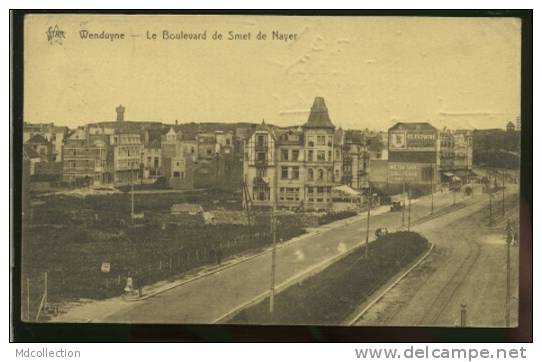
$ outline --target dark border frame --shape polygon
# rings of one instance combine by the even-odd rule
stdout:
[[[12,199],[10,218],[10,340],[17,342],[332,342],[533,342],[532,250],[533,221],[532,216],[532,137],[533,93],[532,67],[533,53],[532,10],[487,10],[259,10],[27,10],[11,10],[10,15],[10,71],[11,77],[10,108],[10,191]],[[433,17],[513,17],[522,19],[521,98],[521,119],[522,123],[521,144],[520,224],[521,231],[519,306],[519,327],[511,329],[501,328],[445,328],[423,327],[354,327],[284,326],[204,325],[105,324],[47,323],[25,323],[20,320],[21,304],[21,273],[19,261],[21,257],[21,203],[22,157],[23,114],[24,46],[24,15],[45,13],[56,14],[146,14],[207,14],[301,16],[406,16]]]

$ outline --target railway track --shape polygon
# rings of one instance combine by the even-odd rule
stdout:
[[[427,312],[419,322],[419,325],[426,325],[432,326],[437,325],[444,312],[446,311],[456,295],[460,287],[469,276],[472,270],[477,263],[481,252],[481,244],[475,240],[463,239],[462,241],[469,246],[469,252],[463,261],[460,266],[449,280],[441,289],[429,307]],[[518,212],[517,199],[514,197],[510,197],[505,200],[505,206],[507,210],[507,216]]]
[[[469,252],[455,272],[445,285],[443,285],[436,297],[428,308],[426,313],[419,322],[418,325],[433,326],[437,324],[441,316],[447,309],[460,287],[467,278],[475,265],[480,255],[480,244],[475,241],[463,240],[463,243],[468,244]]]
[[[442,286],[422,317],[416,324],[420,326],[431,326],[438,325],[439,321],[454,299],[461,287],[469,276],[472,270],[477,263],[481,253],[481,247],[480,243],[467,237],[460,240],[466,246],[468,250],[460,264],[455,270],[451,276]],[[420,267],[426,262],[426,258],[423,259],[399,278],[360,313],[353,319],[349,321],[348,325],[354,325],[359,324],[365,315],[387,294],[398,285],[400,281],[410,272]],[[513,208],[517,208],[517,198],[507,198],[506,204],[508,216]],[[436,216],[425,218],[421,218],[413,224],[421,224],[443,215],[434,215]],[[402,310],[400,308],[395,310],[392,314],[386,317],[386,320],[393,320],[395,316]],[[450,259],[443,267],[450,267],[454,261]],[[480,216],[482,226],[485,221],[483,212]],[[456,205],[456,209],[462,208],[467,205]]]

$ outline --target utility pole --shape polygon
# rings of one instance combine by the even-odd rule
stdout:
[[[510,249],[510,245],[512,241],[512,230],[510,221],[507,226],[507,237],[506,241],[507,245],[507,256],[506,265],[507,269],[506,292],[506,306],[505,315],[506,327],[510,327],[510,307],[511,292],[510,290],[511,286],[511,282]]]
[[[503,217],[505,214],[505,172],[503,169],[502,174],[502,211]]]
[[[48,300],[48,272],[44,272],[44,306],[47,306]]]
[[[489,202],[489,226],[492,226],[493,224],[492,207],[492,195],[490,190],[488,190]]]
[[[435,192],[434,188],[433,190],[434,183],[433,179],[435,176],[435,171],[432,163],[431,165],[431,215],[433,215],[434,208],[435,206],[433,200],[433,195]]]
[[[218,187],[219,181],[219,153],[215,153],[215,187]]]
[[[465,164],[467,179],[467,183],[470,184],[470,180],[469,161],[469,150],[470,138],[467,132],[465,135],[466,152],[465,155]]]
[[[134,215],[134,182],[133,169],[131,169],[131,219],[133,223]]]
[[[405,182],[403,177],[403,190],[402,197],[403,201],[402,210],[402,224],[403,228],[405,225],[405,215],[406,203],[406,199],[405,195],[406,193],[405,186]]]
[[[269,307],[271,319],[273,317],[274,309],[275,285],[276,263],[276,219],[275,215],[276,207],[276,186],[274,188],[272,196],[271,223],[272,245],[271,275],[270,296],[270,303]]]
[[[366,229],[366,233],[365,252],[365,258],[368,259],[369,238],[370,220],[370,214],[372,203],[372,191],[370,181],[369,182],[369,186],[368,205],[367,222]]]
[[[407,230],[410,231],[411,221],[411,186],[409,183],[408,196],[408,202],[409,200],[408,209],[408,225]]]
[[[28,278],[26,279],[27,289],[26,308],[27,320],[30,321],[30,279]]]

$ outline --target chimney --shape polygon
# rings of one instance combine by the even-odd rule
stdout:
[[[117,117],[116,121],[120,122],[124,121],[124,117],[125,107],[121,105],[119,105],[116,109]]]

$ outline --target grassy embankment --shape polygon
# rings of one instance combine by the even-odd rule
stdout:
[[[25,223],[23,230],[22,263],[22,280],[24,284],[29,277],[31,284],[31,301],[39,300],[43,289],[43,273],[48,272],[48,298],[50,302],[62,301],[77,298],[103,298],[121,294],[128,273],[137,273],[143,284],[148,284],[184,273],[192,269],[217,262],[217,249],[221,252],[223,261],[226,257],[264,248],[270,244],[269,217],[263,212],[257,217],[255,225],[205,225],[201,217],[182,216],[168,217],[170,205],[180,202],[198,202],[200,195],[136,195],[136,212],[145,212],[145,220],[132,225],[129,218],[130,196],[126,194],[105,196],[80,198],[54,196],[46,198],[44,204],[35,206],[32,220]],[[298,218],[289,216],[280,220],[278,235],[280,239],[286,240],[305,232]],[[99,271],[103,261],[111,264],[111,270],[107,273]],[[23,285],[23,294],[27,291]]]
[[[382,237],[370,244],[370,257],[366,260],[364,247],[359,248],[318,274],[288,288],[276,295],[275,300],[275,311],[272,319],[269,313],[269,298],[242,311],[231,319],[228,323],[245,324],[280,324],[284,325],[301,324],[336,325],[342,322],[377,289],[410,264],[426,251],[429,245],[428,241],[417,233],[411,232],[397,232]]]

